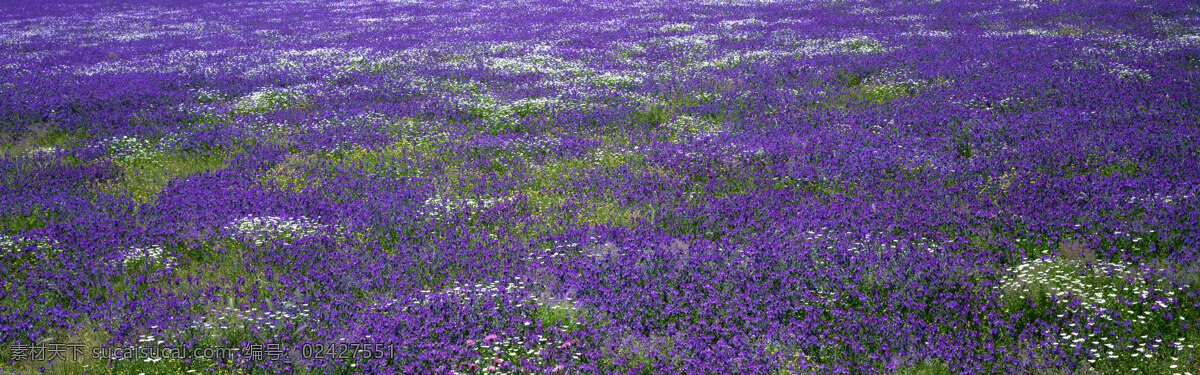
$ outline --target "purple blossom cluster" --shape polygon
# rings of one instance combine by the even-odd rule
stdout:
[[[557,373],[1133,373],[1200,374],[1200,127],[1200,4],[1170,0],[756,0],[648,1],[620,4],[596,1],[170,1],[0,3],[0,350],[0,369],[27,372],[435,373],[442,374]],[[189,348],[280,345],[288,355],[264,358],[245,352],[204,360],[121,359],[50,361],[16,355],[14,347],[77,342],[90,348],[159,345]],[[316,355],[312,349],[349,343],[389,350]]]

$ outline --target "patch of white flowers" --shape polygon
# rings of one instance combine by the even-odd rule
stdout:
[[[872,14],[877,14],[882,12],[882,9],[878,8],[870,7],[855,7],[848,12],[851,14],[861,15]]]
[[[643,77],[637,75],[626,73],[605,72],[605,73],[592,77],[591,76],[591,81],[595,83],[607,86],[618,86],[638,84],[643,82]]]
[[[797,43],[793,53],[799,57],[838,54],[868,54],[884,52],[891,50],[892,48],[883,46],[883,43],[870,36],[853,36],[851,37],[836,39],[818,39],[808,40]]]
[[[218,102],[224,99],[224,95],[218,91],[214,90],[206,89],[197,89],[192,91],[192,95],[195,100],[199,103],[213,103]]]
[[[522,122],[525,116],[537,116],[546,114],[553,109],[570,108],[579,110],[587,108],[590,104],[575,102],[570,102],[558,97],[545,97],[523,98],[507,102],[487,94],[464,96],[459,99],[459,103],[472,113],[478,115],[488,124],[499,124],[509,122]]]
[[[195,329],[219,331],[233,329],[239,329],[246,325],[270,329],[274,329],[278,327],[283,327],[289,322],[310,318],[311,311],[308,303],[298,304],[289,301],[285,301],[278,304],[274,310],[261,310],[256,307],[248,309],[241,309],[230,306],[210,312],[206,315],[199,318],[191,324],[191,328]]]
[[[250,124],[247,128],[255,133],[272,136],[280,136],[288,134],[295,130],[295,127],[285,123],[271,122],[273,123],[264,123]]]
[[[37,239],[16,235],[11,235],[0,234],[0,254],[6,255],[12,253],[18,253],[23,252],[27,249],[31,248],[35,251],[41,252],[42,251],[61,252],[61,249],[57,247],[57,242],[52,240]]]
[[[303,216],[292,218],[273,216],[245,216],[234,220],[225,226],[224,229],[231,232],[236,236],[250,241],[257,245],[260,245],[271,239],[297,239],[317,234],[328,226]]]
[[[29,150],[28,153],[31,156],[50,156],[57,152],[57,147],[51,146],[42,146],[44,147],[39,147]]]
[[[1019,7],[1021,8],[1028,9],[1035,9],[1039,7],[1039,3],[1034,1],[1024,0],[1023,1],[1019,1],[1020,3]]]
[[[232,110],[240,112],[259,112],[301,101],[305,99],[304,94],[296,90],[282,89],[264,89],[246,95],[238,99],[233,105]]]
[[[1124,337],[1120,333],[1092,327],[1101,324],[1143,326],[1164,319],[1164,312],[1180,302],[1177,293],[1183,294],[1185,289],[1164,289],[1153,287],[1145,279],[1157,270],[1147,266],[1134,266],[1127,263],[1098,261],[1088,262],[1078,259],[1058,259],[1042,258],[1010,267],[1001,279],[999,288],[1005,292],[1018,294],[1041,293],[1056,297],[1060,303],[1065,303],[1067,312],[1087,315],[1086,320],[1069,323],[1058,333],[1044,332],[1051,337],[1051,344],[1069,350],[1083,350],[1091,364],[1098,360],[1170,358],[1166,363],[1175,369],[1179,358],[1171,357],[1172,351],[1191,350],[1195,347],[1183,337],[1170,339],[1145,335]],[[1059,313],[1057,318],[1065,318],[1068,313]]]
[[[518,57],[497,57],[485,58],[484,64],[489,68],[508,73],[541,73],[553,76],[585,74],[591,72],[582,62],[565,60],[554,55],[539,53],[531,53]]]
[[[1142,196],[1133,196],[1126,199],[1130,203],[1144,203],[1167,204],[1173,204],[1181,201],[1190,199],[1195,197],[1195,194],[1187,193],[1174,195],[1159,193],[1155,193]]]
[[[1136,272],[1136,268],[1124,263],[1097,261],[1089,264],[1082,260],[1069,260],[1044,258],[1016,265],[1000,281],[1002,290],[1027,293],[1043,289],[1044,293],[1064,299],[1079,298],[1081,308],[1092,310],[1106,306],[1113,306],[1121,296],[1130,304],[1138,304],[1149,295],[1148,287],[1140,276],[1146,272]]]
[[[1136,79],[1144,81],[1147,81],[1151,79],[1150,74],[1144,70],[1136,68],[1132,68],[1123,64],[1117,63],[1112,63],[1109,68],[1108,71],[1122,79]]]
[[[174,263],[174,259],[168,256],[164,256],[164,249],[158,245],[152,245],[150,246],[129,248],[121,252],[121,263],[123,267],[139,261],[150,263],[162,262],[165,267],[170,268]]]
[[[748,18],[750,19],[734,20],[729,20],[721,21],[719,24],[720,27],[726,29],[731,29],[739,26],[750,25],[762,25],[766,24],[765,22],[754,18]]]
[[[453,198],[436,195],[436,196],[428,198],[423,202],[423,206],[427,215],[434,220],[442,219],[464,208],[473,211],[485,210],[502,203],[510,201],[512,198],[481,198],[477,199],[461,198]]]
[[[489,299],[509,295],[517,295],[519,300],[513,307],[532,307],[535,303],[547,305],[551,308],[560,309],[577,309],[573,304],[575,291],[570,291],[565,295],[559,296],[548,292],[546,287],[533,280],[517,278],[514,282],[508,282],[502,283],[495,281],[484,283],[457,283],[450,287],[440,290],[425,289],[417,291],[420,299],[414,302],[418,304],[427,303],[439,297],[458,300],[481,299]],[[398,307],[407,311],[412,302],[407,303],[398,299],[388,299],[374,303],[373,308],[380,310],[386,310]]]
[[[703,49],[709,47],[713,41],[720,39],[720,36],[707,34],[692,34],[681,37],[673,36],[669,36],[664,39],[657,40],[660,42],[665,42],[666,45],[677,48],[681,48],[693,50]]]
[[[667,128],[670,129],[672,133],[677,135],[676,143],[680,142],[691,141],[713,137],[719,135],[720,130],[720,125],[714,121],[708,119],[700,118],[688,115],[682,115],[663,125]]]
[[[119,136],[108,139],[104,143],[116,159],[131,160],[147,159],[152,158],[158,154],[159,148],[155,142],[131,136]]]

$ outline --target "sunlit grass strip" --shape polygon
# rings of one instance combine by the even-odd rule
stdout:
[[[81,136],[65,131],[51,123],[37,123],[27,127],[23,134],[14,134],[0,133],[0,153],[7,153],[16,155],[25,154],[50,154],[60,146],[70,146],[76,143]]]
[[[122,176],[117,180],[100,183],[96,187],[98,191],[113,195],[126,195],[139,202],[149,202],[155,200],[158,193],[173,179],[194,174],[214,171],[227,167],[228,151],[218,150],[201,153],[170,153],[149,151],[144,149],[138,149],[137,154],[123,155],[116,158],[116,162],[123,170]]]

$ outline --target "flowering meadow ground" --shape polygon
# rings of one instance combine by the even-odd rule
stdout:
[[[153,1],[4,1],[0,15],[0,373],[191,373],[650,374],[1200,374],[1200,3],[1179,0],[735,0],[614,2],[586,0]],[[66,345],[84,354],[48,359],[46,351]]]

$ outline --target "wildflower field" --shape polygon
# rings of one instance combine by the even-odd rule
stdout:
[[[115,1],[0,2],[0,373],[106,374],[274,373],[543,374],[1200,374],[1200,41],[1200,2],[1180,0],[658,0],[619,2],[589,0]]]

